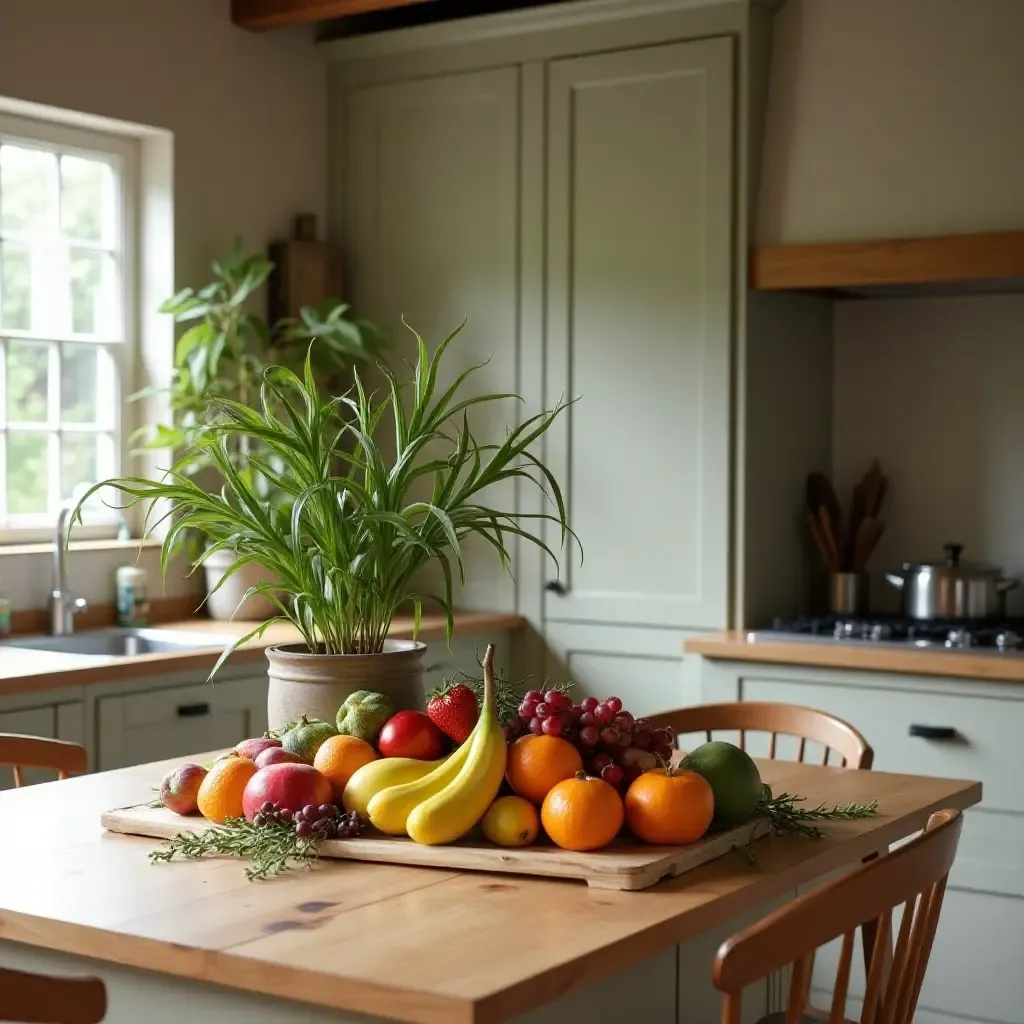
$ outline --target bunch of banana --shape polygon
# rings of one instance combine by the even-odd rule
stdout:
[[[445,759],[429,761],[412,758],[389,757],[377,759],[362,766],[350,777],[343,793],[343,805],[346,811],[355,811],[364,817],[368,817],[368,806],[371,799],[383,790],[421,779],[445,763]]]
[[[381,789],[367,801],[367,811],[371,824],[383,832],[398,835],[406,834],[416,842],[431,845],[453,842],[471,829],[484,815],[499,790],[506,766],[507,744],[497,717],[493,668],[494,645],[488,645],[482,664],[484,675],[484,695],[480,716],[470,736],[449,758],[420,777]],[[350,782],[373,764],[360,769]]]

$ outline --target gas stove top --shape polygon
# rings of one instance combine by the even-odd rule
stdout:
[[[986,652],[1024,656],[1024,618],[1013,618],[986,620],[917,620],[896,616],[875,615],[862,617],[833,616],[805,617],[789,620],[776,618],[771,629],[750,631],[747,635],[748,642],[776,640],[804,640],[814,642],[834,642],[963,651],[980,649]]]

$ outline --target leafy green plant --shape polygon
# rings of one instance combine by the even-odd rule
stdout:
[[[110,485],[124,494],[128,507],[141,503],[166,502],[158,520],[170,519],[161,554],[164,571],[176,537],[184,530],[200,531],[210,544],[193,562],[196,568],[217,551],[235,553],[224,579],[251,562],[274,572],[281,583],[254,585],[242,598],[264,593],[280,612],[227,649],[213,672],[236,645],[261,634],[271,623],[287,619],[296,626],[311,650],[332,654],[380,653],[396,608],[411,600],[417,629],[423,602],[432,601],[443,609],[451,637],[453,577],[464,579],[462,542],[471,535],[489,542],[506,571],[510,569],[509,537],[520,537],[540,547],[557,563],[556,554],[531,527],[530,519],[557,523],[563,542],[569,531],[563,498],[555,478],[530,449],[568,404],[562,402],[512,428],[501,443],[480,443],[471,433],[468,412],[475,405],[518,398],[511,393],[461,397],[465,382],[480,366],[463,371],[449,388],[439,391],[437,374],[445,351],[463,327],[459,326],[430,354],[419,334],[413,380],[402,383],[386,368],[387,386],[381,397],[368,393],[357,370],[350,393],[328,398],[317,387],[310,347],[301,378],[286,367],[269,367],[262,375],[258,410],[221,396],[214,400],[217,416],[194,435],[193,445],[222,478],[220,492],[204,491],[181,467],[189,452],[160,480],[129,477],[97,483],[89,493]],[[548,494],[551,510],[527,515],[489,507],[481,494],[488,487],[508,478],[527,481]],[[420,593],[413,587],[418,571],[432,561],[442,568],[443,593]],[[253,484],[256,474],[266,478],[285,503],[262,499]],[[380,430],[386,416],[393,427],[394,458],[387,457]],[[425,482],[431,486],[429,499],[415,498]],[[74,510],[76,519],[88,493]]]
[[[261,254],[246,254],[242,240],[236,237],[228,256],[213,263],[213,280],[200,289],[186,288],[164,302],[159,310],[188,326],[176,343],[173,376],[168,389],[173,422],[141,429],[136,436],[145,440],[145,447],[180,449],[191,444],[195,435],[219,409],[212,399],[230,399],[248,406],[258,399],[264,371],[271,365],[281,365],[300,372],[311,341],[317,339],[312,365],[319,379],[339,379],[354,365],[365,363],[381,350],[382,332],[368,321],[347,319],[348,306],[329,298],[321,309],[303,307],[298,318],[285,318],[271,325],[246,305],[265,284],[275,265]],[[198,447],[181,466],[182,472],[194,473],[208,464]]]

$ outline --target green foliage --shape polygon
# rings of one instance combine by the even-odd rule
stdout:
[[[263,287],[275,265],[260,254],[245,254],[241,238],[236,238],[227,257],[213,263],[214,280],[200,289],[186,288],[165,301],[159,310],[188,326],[176,342],[173,375],[169,391],[174,423],[144,428],[136,436],[145,439],[145,447],[180,449],[191,444],[212,413],[220,410],[215,400],[228,399],[250,406],[258,399],[263,375],[268,366],[281,365],[300,373],[312,339],[319,340],[314,352],[314,372],[323,380],[368,360],[381,349],[381,332],[367,321],[351,321],[345,317],[348,307],[335,298],[327,301],[321,311],[304,306],[298,319],[284,319],[271,326],[245,304]],[[181,465],[182,472],[193,473],[209,464],[197,446]]]
[[[246,564],[259,563],[275,573],[282,583],[257,585],[243,595],[266,594],[280,612],[233,646],[262,633],[272,621],[288,620],[296,626],[311,649],[331,653],[379,653],[397,607],[411,599],[417,624],[423,600],[433,601],[443,609],[451,635],[453,576],[463,577],[462,541],[472,534],[490,543],[506,571],[510,569],[509,537],[523,537],[558,559],[527,520],[547,520],[559,525],[563,543],[568,529],[563,497],[552,474],[529,449],[566,406],[563,402],[511,429],[500,444],[481,443],[472,436],[467,413],[473,405],[518,398],[504,393],[461,398],[464,383],[479,366],[465,371],[440,394],[437,377],[444,352],[462,328],[461,324],[430,355],[420,335],[413,379],[402,384],[387,370],[388,385],[382,397],[367,392],[357,370],[351,392],[336,398],[324,397],[316,383],[311,345],[301,378],[285,366],[269,367],[262,375],[258,410],[223,396],[213,400],[218,416],[193,434],[192,448],[160,481],[131,477],[99,483],[119,489],[129,505],[165,501],[159,518],[171,520],[162,551],[163,569],[179,533],[195,529],[210,541],[194,566],[221,549],[236,554],[225,579]],[[481,494],[486,487],[511,478],[527,481],[549,495],[550,511],[527,516],[487,506]],[[423,566],[436,560],[445,579],[442,594],[415,593],[412,579]],[[197,454],[218,472],[223,485],[217,494],[199,487],[186,470]],[[385,416],[394,423],[395,457],[388,459],[377,437]],[[284,504],[261,497],[253,481],[262,475],[285,500]],[[432,486],[428,501],[412,497],[425,483]]]

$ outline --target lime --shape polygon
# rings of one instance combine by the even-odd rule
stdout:
[[[537,811],[533,804],[520,796],[505,796],[494,801],[481,822],[483,833],[488,840],[496,845],[508,847],[527,846],[536,839],[540,824]]]
[[[763,786],[755,763],[747,753],[733,744],[723,741],[712,741],[697,747],[682,760],[680,767],[693,771],[703,776],[711,786],[714,795],[715,809],[715,820],[727,825],[740,825],[751,818],[763,794]]]

